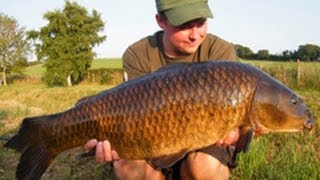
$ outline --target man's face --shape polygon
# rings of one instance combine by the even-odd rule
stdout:
[[[194,53],[203,41],[207,34],[207,23],[206,19],[202,18],[201,19],[197,19],[175,27],[175,26],[171,25],[169,21],[164,21],[166,22],[163,27],[162,27],[165,33],[164,34],[164,43],[165,49],[169,55],[177,56],[186,55]]]

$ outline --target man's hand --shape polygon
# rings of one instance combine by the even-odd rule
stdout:
[[[116,151],[111,149],[111,146],[109,141],[106,141],[108,140],[98,142],[96,139],[92,139],[87,142],[86,143],[83,148],[84,148],[85,151],[89,151],[95,147],[96,147],[95,155],[96,161],[96,162],[101,163],[114,161],[120,159],[119,156]]]
[[[229,132],[226,137],[222,140],[218,140],[216,143],[216,145],[221,146],[225,145],[226,146],[230,145],[234,145],[238,140],[240,136],[240,129],[238,128],[236,129],[235,129]]]

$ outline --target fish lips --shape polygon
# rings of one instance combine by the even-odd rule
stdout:
[[[315,121],[312,115],[308,109],[307,111],[306,109],[305,114],[307,117],[307,118],[304,123],[304,129],[309,130],[311,130],[315,124]]]

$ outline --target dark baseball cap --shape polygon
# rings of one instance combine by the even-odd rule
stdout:
[[[156,0],[156,7],[158,12],[160,12],[164,13],[171,24],[175,26],[178,26],[190,21],[200,18],[213,18],[212,12],[211,11],[208,5],[208,0]]]

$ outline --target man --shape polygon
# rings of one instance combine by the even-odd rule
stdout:
[[[124,76],[125,80],[130,80],[154,71],[165,65],[182,62],[197,62],[209,60],[238,60],[232,45],[216,36],[207,33],[207,18],[213,18],[212,14],[206,0],[156,0],[156,5],[157,9],[156,20],[159,26],[163,30],[157,32],[153,35],[142,39],[130,46],[125,52],[123,56],[123,60]],[[226,150],[225,145],[230,145],[237,141],[239,134],[238,130],[229,133],[225,139],[218,142],[212,147],[215,151],[211,155],[207,154],[205,150],[199,150],[199,152],[190,153],[185,159],[178,163],[173,169],[173,175],[177,174],[184,179],[227,179],[229,175],[229,169],[220,157],[225,156]],[[121,160],[115,151],[111,149],[109,141],[99,142],[92,140],[85,144],[84,148],[87,150],[96,146],[96,158],[97,162],[103,162],[117,160],[113,163],[116,176],[120,179],[164,179],[165,175],[160,171],[156,171],[144,161],[129,161]]]

